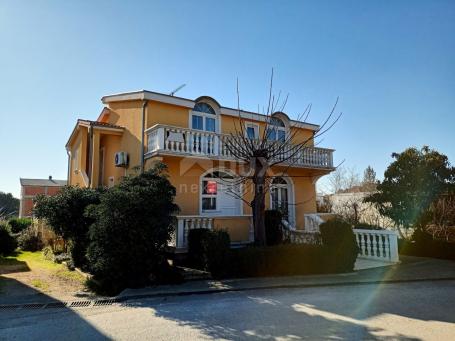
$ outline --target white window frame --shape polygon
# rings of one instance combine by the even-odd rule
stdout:
[[[201,186],[200,207],[200,211],[203,213],[214,213],[218,212],[219,201],[218,198],[218,184],[214,178],[208,178],[204,176],[203,176],[201,180]],[[215,181],[217,184],[217,190],[216,194],[206,194],[202,191],[204,191],[204,181]],[[215,200],[215,209],[203,209],[202,204],[204,198],[214,198]]]
[[[251,122],[245,122],[245,135],[248,139],[249,138],[248,133],[248,128],[252,128],[254,129],[254,133],[255,135],[254,139],[259,139],[259,124]]]
[[[286,186],[288,194],[288,214],[289,222],[290,224],[295,226],[296,223],[295,208],[294,184],[291,178],[284,174],[278,175],[278,176],[283,178],[283,179],[286,183],[286,185],[282,184],[273,184],[273,182],[270,186],[269,195],[269,208],[272,209],[273,202],[272,197],[272,189],[275,188],[281,188],[285,186]]]
[[[280,141],[278,137],[278,131],[283,131],[284,133],[285,141],[287,137],[287,131],[286,127],[282,127],[276,126],[269,124],[267,128],[268,129],[267,134],[267,140],[274,141]],[[268,135],[268,131],[270,130],[274,130],[275,132],[275,139],[271,139]],[[282,140],[281,142],[283,142]]]
[[[218,133],[219,133],[220,127],[220,121],[219,116],[220,115],[216,114],[215,115],[197,111],[191,110],[189,110],[189,128],[192,129],[200,131],[207,131],[206,128],[206,118],[211,118],[215,120],[215,130],[214,132],[210,131],[207,132]],[[203,125],[203,129],[201,130],[193,128],[192,121],[193,114],[194,115],[202,117]]]

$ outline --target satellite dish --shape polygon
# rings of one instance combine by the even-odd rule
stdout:
[[[175,89],[168,95],[173,96],[174,96],[174,94],[180,90],[187,85],[185,84],[183,84],[181,85]]]

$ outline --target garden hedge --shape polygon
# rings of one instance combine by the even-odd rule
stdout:
[[[433,239],[432,235],[418,228],[413,235],[411,241],[405,240],[399,240],[399,253],[403,255],[415,256],[422,257],[427,257],[443,259],[455,260],[455,243],[452,243],[440,240]]]

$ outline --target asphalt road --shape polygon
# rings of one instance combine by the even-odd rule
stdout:
[[[389,284],[247,291],[132,301],[129,306],[116,306],[69,309],[51,309],[6,311],[0,312],[0,339],[33,340],[87,340],[92,339],[153,340],[189,340],[212,339],[245,340],[298,340],[302,339],[389,340],[455,340],[455,281],[438,281]]]

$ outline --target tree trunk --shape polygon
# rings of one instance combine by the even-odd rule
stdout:
[[[253,220],[255,240],[256,244],[262,246],[266,246],[265,223],[265,177],[261,176],[254,179],[254,198],[252,207],[253,211]]]
[[[255,243],[260,246],[266,246],[265,217],[265,196],[266,192],[265,188],[266,184],[266,175],[269,165],[266,157],[267,155],[267,149],[256,150],[256,154],[250,161],[250,166],[254,169],[254,173],[252,180],[254,187],[254,198],[252,203],[254,232],[255,239]]]

